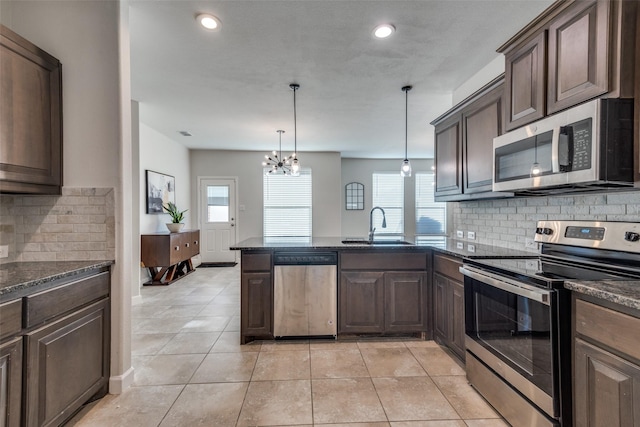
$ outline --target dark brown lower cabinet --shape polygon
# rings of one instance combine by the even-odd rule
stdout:
[[[241,345],[259,337],[266,338],[273,338],[272,324],[273,314],[273,300],[272,265],[272,257],[270,252],[258,253],[247,253],[243,252],[241,258]]]
[[[437,341],[451,349],[463,361],[465,357],[464,302],[464,286],[462,282],[462,276],[456,269],[463,264],[452,258],[436,254],[434,258],[434,270],[433,279],[434,305],[433,309],[434,317],[434,336]],[[458,276],[454,280],[451,276]]]
[[[252,336],[252,337],[272,335],[271,319],[272,317],[272,296],[271,273],[242,273],[241,287],[242,313],[246,314],[242,318],[242,327],[243,345],[245,342],[244,336]]]
[[[343,271],[340,276],[339,303],[339,333],[400,333],[423,332],[428,331],[428,296],[426,276],[425,272],[409,271],[388,272],[376,271]]]
[[[384,272],[364,272],[354,271],[352,272],[342,272],[340,276],[339,288],[339,333],[384,333]]]
[[[25,357],[27,362],[25,384],[25,426],[58,426],[94,395],[107,392],[109,372],[110,313],[108,297],[87,307],[45,325],[26,334]]]
[[[22,337],[20,336],[0,345],[0,392],[0,426],[13,427],[21,426],[22,374],[22,355],[23,351]]]
[[[574,379],[575,411],[575,426],[640,426],[640,366],[630,362],[577,338],[575,344],[575,375]]]
[[[384,284],[385,294],[384,296],[385,332],[424,332],[427,325],[427,302],[428,304],[426,274],[419,272],[387,272],[384,276]]]
[[[593,299],[585,300],[574,296],[574,368],[573,377],[574,423],[575,427],[590,426],[640,426],[640,347],[637,340],[640,335],[640,311]]]

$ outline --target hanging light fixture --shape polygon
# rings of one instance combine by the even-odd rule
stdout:
[[[276,130],[279,134],[279,151],[272,151],[271,155],[265,155],[265,161],[261,162],[264,167],[272,167],[265,172],[267,174],[281,174],[288,175],[292,174],[290,163],[293,156],[289,156],[285,158],[282,155],[282,147],[281,139],[282,133],[286,132],[283,130]]]
[[[412,168],[408,158],[407,152],[408,142],[408,93],[412,88],[412,86],[405,86],[401,88],[405,93],[405,157],[402,164],[401,169],[401,176],[406,178],[407,177],[411,177],[412,172]]]
[[[542,172],[542,170],[537,160],[537,137],[535,137],[534,142],[534,162],[532,165],[530,172],[530,177],[534,177],[539,176]]]
[[[297,158],[297,135],[296,100],[296,91],[300,88],[300,84],[293,83],[288,86],[293,90],[294,119],[294,153],[288,158],[291,158],[291,176],[300,176],[300,168],[301,168],[299,160]]]

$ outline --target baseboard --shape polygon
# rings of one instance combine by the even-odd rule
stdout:
[[[120,394],[127,389],[133,384],[134,378],[134,368],[130,367],[126,372],[121,375],[115,376],[111,376],[109,380],[109,394]]]
[[[141,295],[136,295],[138,296],[133,296],[131,299],[132,306],[138,305],[142,303],[143,302],[142,297]]]

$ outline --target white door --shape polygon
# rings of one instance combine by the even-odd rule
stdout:
[[[232,178],[199,178],[201,247],[200,247],[202,263],[236,262],[236,252],[228,249],[236,243],[236,180]]]

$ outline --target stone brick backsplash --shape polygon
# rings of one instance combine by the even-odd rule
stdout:
[[[521,250],[536,251],[525,247],[525,238],[534,238],[534,232],[537,220],[596,220],[636,222],[640,221],[640,191],[620,193],[550,196],[505,199],[454,203],[450,204],[453,211],[453,225],[451,229],[454,236],[456,230],[463,230],[466,238],[468,231],[475,231],[476,235],[475,243],[484,244]]]
[[[9,245],[9,258],[0,259],[0,263],[19,261],[101,260],[115,258],[115,223],[114,192],[113,188],[72,188],[64,187],[60,196],[0,195],[0,245]]]

